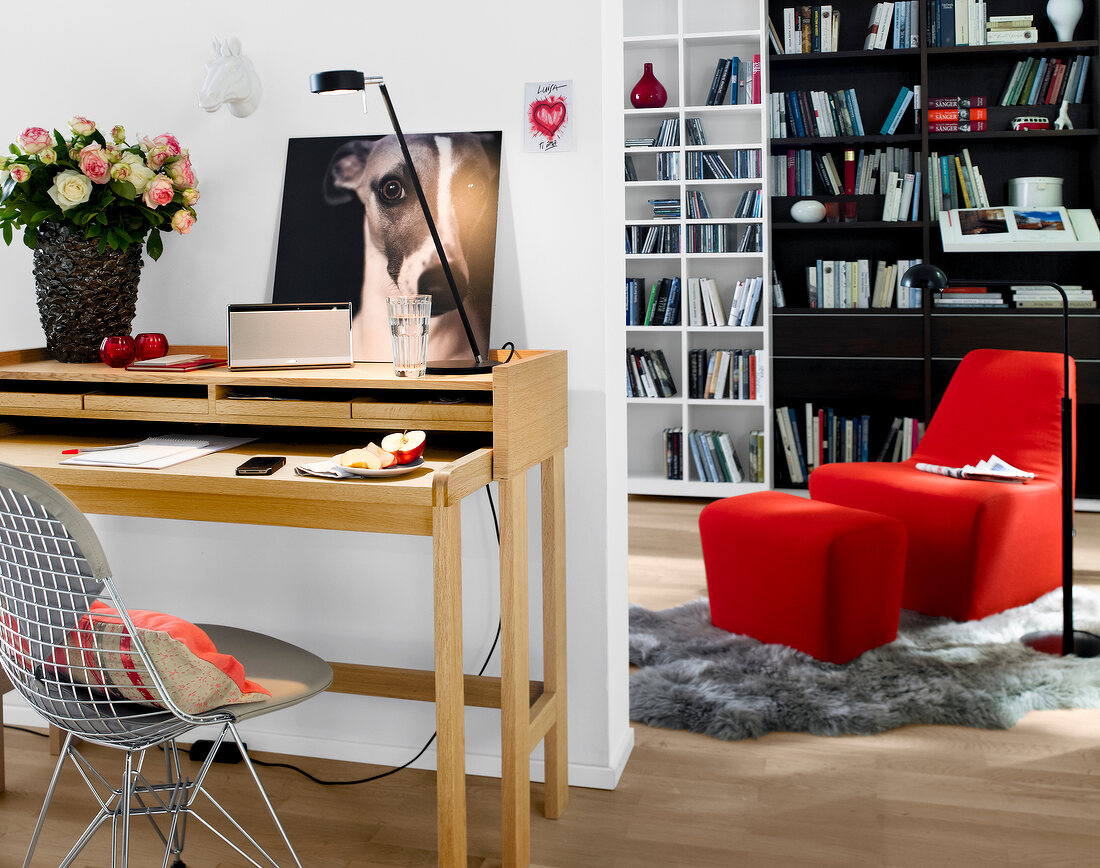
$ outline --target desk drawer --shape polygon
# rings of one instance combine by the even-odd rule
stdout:
[[[0,386],[0,411],[31,410],[69,410],[78,411],[82,409],[82,399],[85,386],[81,384],[54,384],[37,382],[23,384],[8,382]],[[26,386],[28,390],[23,390],[20,386]]]
[[[350,403],[343,401],[238,399],[224,398],[215,401],[215,412],[217,416],[254,418],[258,417],[346,419],[351,419]]]
[[[394,423],[401,427],[417,426],[428,429],[467,430],[492,430],[492,405],[488,403],[476,403],[462,402],[450,403],[428,400],[407,403],[380,400],[370,397],[356,397],[351,404],[351,418],[378,427],[387,427]]]
[[[207,414],[209,403],[207,397],[164,394],[117,394],[97,391],[84,394],[83,408],[88,411],[119,412],[126,412],[150,414]]]

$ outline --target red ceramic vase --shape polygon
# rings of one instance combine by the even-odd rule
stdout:
[[[631,93],[631,103],[636,108],[659,108],[664,107],[667,101],[667,92],[654,75],[652,69],[652,63],[646,62],[644,66],[643,75],[635,85]]]
[[[102,361],[112,367],[124,367],[133,362],[135,355],[135,340],[127,334],[123,336],[110,336],[103,339],[99,348],[99,354]]]
[[[164,334],[158,333],[143,333],[136,336],[135,341],[135,353],[134,358],[138,361],[163,357],[167,354],[168,342]]]

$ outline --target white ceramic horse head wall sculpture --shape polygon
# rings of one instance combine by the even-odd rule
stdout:
[[[258,106],[262,95],[261,83],[251,61],[242,55],[240,41],[235,37],[224,40],[213,39],[215,57],[205,64],[205,79],[199,95],[199,106],[206,111],[213,113],[223,105],[228,105],[230,113],[236,117],[245,117],[253,113]]]

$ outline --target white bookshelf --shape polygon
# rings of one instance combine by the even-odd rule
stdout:
[[[679,253],[625,253],[626,277],[643,278],[647,292],[654,281],[678,276],[681,283],[681,315],[677,326],[626,326],[626,346],[663,350],[679,393],[671,398],[626,398],[628,438],[628,492],[635,494],[722,498],[772,487],[772,425],[770,320],[772,304],[768,169],[767,82],[767,11],[762,0],[624,0],[623,41],[624,127],[626,137],[656,137],[663,120],[674,119],[679,126],[679,143],[671,147],[624,147],[624,156],[631,156],[640,181],[624,182],[626,227],[676,226],[680,240]],[[689,353],[695,349],[761,349],[765,372],[755,400],[688,398]],[[716,279],[724,307],[728,310],[737,281],[758,276],[764,280],[754,326],[691,327],[687,324],[687,279],[699,277]],[[692,429],[728,431],[747,477],[742,483],[707,483],[698,476],[685,437]],[[761,104],[728,105],[705,106],[718,58],[736,56],[751,69],[754,54],[760,56]],[[761,177],[749,179],[686,179],[688,154],[701,151],[719,152],[725,158],[739,149],[760,149]],[[687,231],[702,225],[724,225],[739,237],[748,224],[758,224],[762,244],[759,252],[687,253]],[[629,96],[647,61],[669,95],[665,106],[658,109],[634,109]],[[664,429],[677,427],[685,433],[680,461],[684,479],[666,479]],[[763,431],[762,478],[749,483],[749,433]],[[755,189],[761,192],[761,215],[753,218],[732,217],[743,192]],[[689,190],[705,191],[712,218],[688,220],[686,196]],[[654,219],[649,199],[678,197],[682,206],[680,218]],[[657,181],[656,163],[659,153],[675,153],[679,167],[679,180]],[[706,135],[707,145],[688,144],[686,119],[700,118]]]

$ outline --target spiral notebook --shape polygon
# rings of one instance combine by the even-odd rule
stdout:
[[[134,446],[106,451],[80,453],[59,462],[64,465],[95,466],[148,469],[162,469],[204,455],[232,448],[257,439],[208,435],[190,437],[184,435],[171,438],[178,441],[178,445],[162,445],[142,442]],[[187,446],[188,440],[193,441]]]

